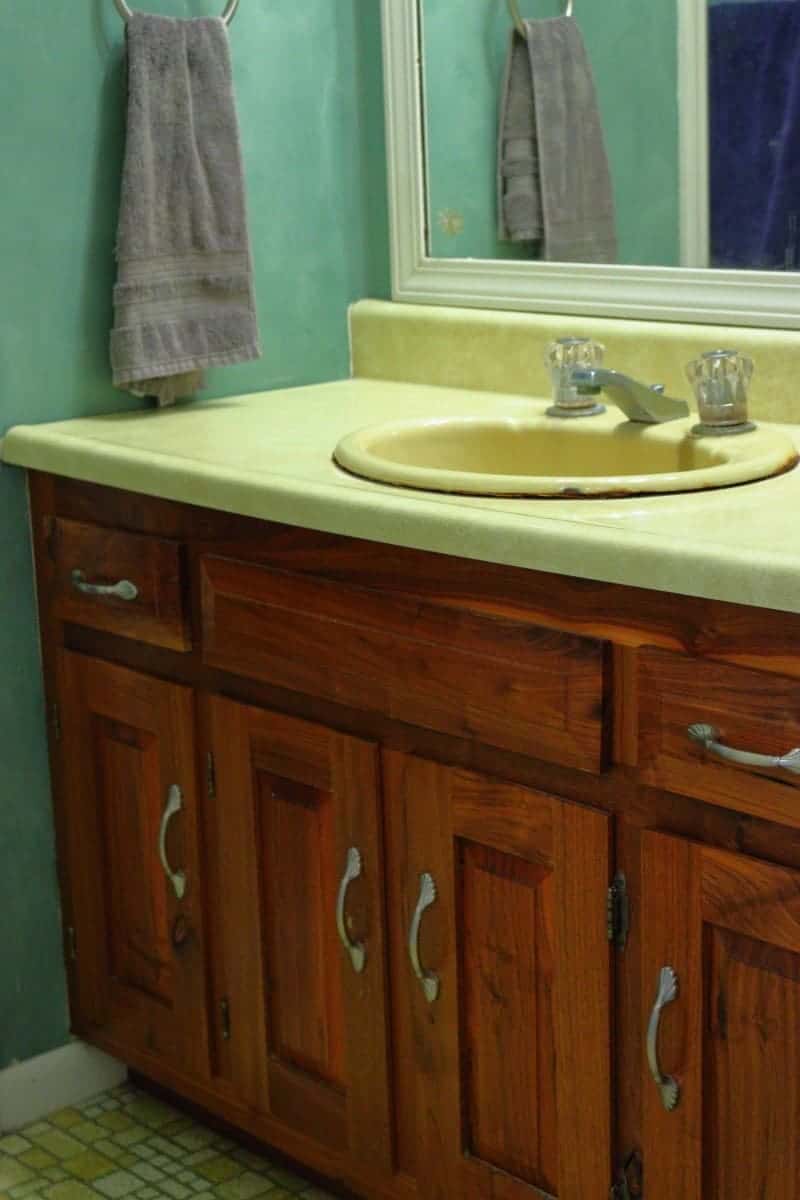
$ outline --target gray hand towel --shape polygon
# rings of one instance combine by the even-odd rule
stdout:
[[[541,214],[541,243],[535,251],[547,261],[604,263],[618,260],[612,184],[592,72],[580,30],[571,16],[551,19],[525,21],[526,39],[513,32],[501,107],[499,192],[501,237],[519,241],[529,226],[530,201],[520,202],[519,195],[533,190],[537,193]],[[536,151],[530,154],[517,139],[519,122],[515,115],[525,112],[529,87]],[[521,49],[527,49],[530,73],[514,67]],[[525,160],[525,186],[518,183],[520,160]],[[521,97],[515,94],[518,89],[526,94]]]
[[[202,388],[204,368],[260,358],[240,140],[233,93],[230,51],[226,26],[222,18],[175,20],[136,12],[127,24],[128,76],[128,120],[117,245],[118,280],[114,293],[115,323],[110,339],[114,384],[167,405]]]

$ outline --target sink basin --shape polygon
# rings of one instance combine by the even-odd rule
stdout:
[[[596,498],[695,491],[751,482],[784,472],[797,464],[798,456],[793,440],[779,430],[764,426],[737,436],[699,437],[691,435],[692,419],[649,425],[631,423],[616,410],[588,418],[564,421],[543,415],[486,417],[474,416],[395,420],[354,432],[342,439],[335,449],[334,460],[348,472],[374,481],[423,490],[469,495],[566,498]]]

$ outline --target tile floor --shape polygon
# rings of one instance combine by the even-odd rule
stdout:
[[[169,1106],[127,1084],[96,1097],[81,1106],[63,1109],[12,1134],[0,1135],[0,1200],[262,1200],[334,1200],[328,1193],[194,1121]]]

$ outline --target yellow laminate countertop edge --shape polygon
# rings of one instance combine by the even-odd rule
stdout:
[[[512,500],[423,493],[359,480],[336,467],[331,457],[338,438],[365,425],[408,415],[494,412],[518,415],[530,411],[530,398],[360,379],[209,401],[161,411],[152,410],[13,428],[0,443],[0,456],[8,464],[251,517],[459,557],[778,610],[800,612],[800,538],[795,534],[800,514],[800,468],[771,480],[723,490],[685,495],[607,500]],[[782,427],[800,445],[796,428]]]

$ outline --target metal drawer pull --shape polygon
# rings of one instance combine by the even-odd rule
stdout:
[[[413,970],[422,986],[426,998],[430,1004],[437,999],[440,988],[440,980],[435,972],[423,970],[419,955],[419,935],[422,915],[437,899],[437,889],[433,876],[426,872],[420,875],[420,892],[409,933],[409,954]]]
[[[133,601],[137,599],[139,592],[135,584],[128,580],[122,580],[113,585],[99,585],[86,582],[84,574],[80,569],[74,569],[71,574],[71,583],[75,589],[85,595],[118,598],[127,601]]]
[[[174,816],[182,810],[183,804],[183,799],[180,787],[173,784],[169,789],[167,803],[161,819],[159,838],[159,857],[166,876],[172,885],[177,899],[182,900],[185,894],[187,883],[186,873],[182,870],[173,872],[168,862],[166,848],[166,841],[169,825]]]
[[[658,1055],[658,1038],[661,1014],[665,1006],[675,1000],[678,994],[678,976],[671,967],[665,966],[660,970],[658,990],[650,1018],[647,1033],[647,1055],[649,1067],[653,1078],[660,1091],[664,1108],[669,1112],[675,1110],[680,1097],[680,1085],[674,1077],[661,1074]]]
[[[362,942],[353,942],[348,935],[345,922],[345,906],[347,893],[351,883],[362,875],[362,855],[356,847],[352,847],[348,850],[345,870],[339,887],[336,912],[336,921],[338,933],[343,946],[349,954],[354,971],[359,974],[364,971],[366,960],[366,948]]]
[[[687,733],[690,739],[704,748],[708,753],[725,762],[759,771],[785,771],[795,776],[800,775],[800,748],[793,749],[783,756],[772,756],[753,753],[725,746],[718,741],[719,732],[714,726],[699,723],[688,726]]]

